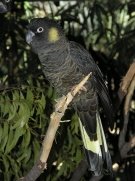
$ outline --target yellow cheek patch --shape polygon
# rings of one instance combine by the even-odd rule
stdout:
[[[49,31],[48,38],[49,42],[55,42],[59,40],[59,34],[57,28],[53,27],[52,28],[51,27]]]

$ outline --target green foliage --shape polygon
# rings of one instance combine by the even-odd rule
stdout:
[[[1,177],[5,180],[10,180],[10,178],[18,178],[26,173],[33,165],[37,159],[41,146],[41,135],[45,134],[49,119],[49,118],[45,113],[45,109],[47,109],[47,99],[53,103],[54,103],[54,97],[55,93],[51,87],[45,88],[45,89],[33,86],[25,85],[20,88],[16,88],[9,90],[2,91],[0,95],[0,145],[1,143],[0,152],[0,160],[3,170]],[[81,147],[82,142],[78,136],[78,126],[77,115],[73,115],[72,120],[69,125],[67,129],[67,135],[68,139],[64,139],[64,143],[61,147],[60,152],[57,152],[55,170],[58,170],[52,174],[51,180],[56,180],[60,177],[71,173],[76,166],[82,158],[82,150],[77,148]],[[63,126],[64,122],[60,125]],[[61,132],[58,133],[62,134]],[[39,87],[39,81],[38,84]]]
[[[45,132],[45,128],[48,122],[48,117],[45,116],[44,113],[46,105],[45,103],[46,99],[46,94],[47,90],[40,89],[35,87],[25,86],[17,89],[13,89],[6,91],[1,92],[0,97],[0,131],[1,129],[0,136],[0,142],[1,146],[0,148],[1,166],[2,164],[4,169],[3,176],[4,180],[10,180],[11,176],[18,177],[22,175],[22,171],[26,169],[30,168],[36,159],[39,152],[40,144],[40,133],[37,132],[42,126],[43,130],[41,131]]]

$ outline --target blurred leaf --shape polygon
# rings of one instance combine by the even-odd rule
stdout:
[[[18,128],[23,128],[26,124],[27,126],[30,116],[30,109],[27,103],[25,102],[27,101],[21,101],[21,103],[19,103],[19,108],[18,115],[19,119],[17,121],[12,127],[13,129]]]
[[[8,154],[16,145],[20,137],[24,134],[25,134],[25,130],[22,128],[17,128],[14,132],[14,136],[13,133],[13,127],[11,130],[10,128],[9,137],[5,151],[5,154]],[[11,135],[11,139],[10,137]]]
[[[34,159],[34,163],[36,161],[39,155],[40,145],[39,143],[35,138],[32,145],[33,145]]]
[[[3,132],[2,137],[1,145],[0,149],[3,153],[8,139],[9,134],[8,136],[9,124],[6,122],[4,122]]]

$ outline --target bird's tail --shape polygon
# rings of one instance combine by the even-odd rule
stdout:
[[[91,171],[97,176],[103,174],[108,174],[112,173],[112,165],[110,153],[109,153],[105,137],[101,121],[99,113],[96,114],[97,129],[96,127],[97,136],[97,140],[91,140],[86,131],[84,126],[82,125],[81,120],[79,121],[80,125],[81,132],[84,145],[84,148],[86,156],[87,161]]]

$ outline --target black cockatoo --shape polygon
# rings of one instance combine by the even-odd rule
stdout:
[[[26,36],[26,40],[28,44],[32,47],[33,51],[37,54],[41,62],[43,72],[51,84],[55,88],[58,95],[59,96],[65,95],[89,73],[92,72],[92,76],[86,84],[85,87],[85,91],[82,91],[79,95],[74,98],[72,105],[77,112],[79,118],[79,122],[81,130],[82,138],[84,144],[84,148],[88,164],[90,169],[95,175],[99,175],[105,173],[111,173],[112,167],[111,159],[106,142],[106,141],[99,114],[99,105],[98,96],[100,99],[111,128],[113,124],[112,117],[112,107],[105,82],[104,82],[102,73],[87,50],[85,50],[82,46],[75,42],[68,40],[59,24],[54,20],[46,18],[35,18],[31,20],[28,26],[28,31]]]
[[[11,2],[11,0],[0,0],[0,13],[5,13],[10,10]]]

